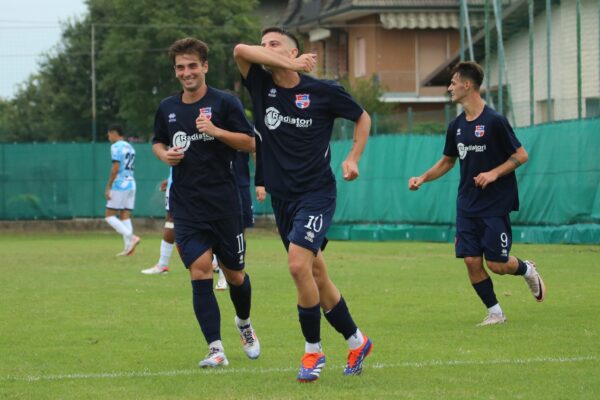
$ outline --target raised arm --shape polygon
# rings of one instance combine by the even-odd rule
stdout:
[[[289,58],[277,53],[262,46],[256,45],[237,44],[234,49],[233,55],[241,75],[246,78],[252,64],[260,64],[272,68],[276,68],[289,69],[298,72],[310,72],[316,66],[316,54],[308,53],[302,55],[296,58]]]

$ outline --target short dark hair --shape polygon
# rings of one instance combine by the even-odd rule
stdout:
[[[191,37],[187,37],[176,41],[170,46],[169,51],[169,55],[172,61],[173,65],[175,64],[175,59],[177,55],[188,54],[197,54],[202,64],[208,60],[208,46],[202,41]]]
[[[123,136],[123,129],[122,125],[118,124],[111,124],[108,128],[108,132],[114,131],[115,133],[116,131],[119,136]]]
[[[475,84],[476,90],[480,88],[483,82],[484,77],[484,73],[483,69],[480,65],[475,62],[471,61],[465,61],[459,63],[453,68],[451,72],[452,76],[456,73],[463,79],[471,80]]]
[[[300,51],[300,47],[298,39],[291,33],[289,31],[282,27],[269,27],[264,29],[263,30],[261,36],[261,37],[269,33],[273,32],[281,34],[289,38],[294,42],[295,46]]]

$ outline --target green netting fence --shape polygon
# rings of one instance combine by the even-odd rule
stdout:
[[[455,208],[459,173],[458,165],[444,177],[424,185],[415,193],[407,189],[407,180],[422,173],[441,157],[445,139],[444,135],[383,135],[370,138],[361,166],[361,175],[358,181],[349,183],[340,181],[339,166],[351,145],[350,141],[338,142],[332,148],[332,162],[338,175],[338,206],[335,216],[336,225],[330,231],[331,238],[360,240],[407,240],[454,241]],[[512,214],[514,241],[544,243],[600,243],[600,118],[541,125],[518,129],[516,133],[529,154],[529,161],[517,170],[520,199],[520,211]]]
[[[335,239],[368,240],[417,240],[452,241],[454,236],[455,203],[458,180],[458,166],[438,180],[425,185],[417,192],[407,191],[408,177],[420,174],[440,158],[444,141],[444,135],[402,135],[374,135],[370,140],[360,165],[361,175],[357,181],[345,182],[341,179],[341,163],[352,143],[346,140],[331,143],[332,164],[338,179],[338,205],[329,237]],[[530,155],[529,162],[518,170],[521,211],[512,214],[515,241],[550,243],[600,243],[600,118],[542,125],[518,129],[517,134]],[[111,164],[108,143],[31,143],[27,144],[0,144],[0,220],[95,218],[103,216],[105,203],[103,195]],[[168,175],[168,167],[155,158],[148,143],[136,143],[136,167],[137,195],[135,217],[163,217],[164,194],[159,191],[160,182]],[[270,202],[254,204],[256,215],[270,214]]]

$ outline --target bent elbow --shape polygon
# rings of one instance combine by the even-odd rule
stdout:
[[[234,47],[233,52],[233,57],[236,59],[242,58],[246,45],[242,44],[238,44]]]
[[[521,164],[525,164],[528,161],[529,157],[527,151],[523,148],[521,148],[520,155],[520,160]]]
[[[253,137],[250,142],[248,146],[248,148],[247,152],[251,153],[255,153],[256,151],[256,142],[254,137]]]

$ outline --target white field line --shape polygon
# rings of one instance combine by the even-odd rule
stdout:
[[[181,376],[192,375],[245,374],[265,374],[295,372],[298,367],[276,368],[226,368],[212,369],[194,369],[163,371],[151,371],[147,370],[123,372],[57,374],[46,375],[0,376],[0,381],[25,381],[29,382],[42,381],[75,380],[132,378]],[[432,360],[396,363],[377,363],[369,365],[365,365],[365,369],[421,368],[445,366],[500,365],[511,365],[545,363],[573,363],[594,361],[599,361],[600,357],[592,356],[584,356],[580,357],[545,357],[526,359],[504,359],[473,361],[457,360]],[[343,365],[336,368],[342,369]]]

